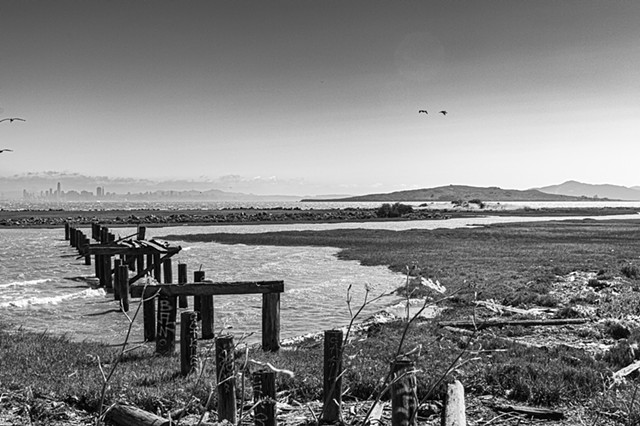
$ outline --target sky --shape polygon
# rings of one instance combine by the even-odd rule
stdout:
[[[218,189],[287,194],[364,194],[459,184],[523,190],[575,180],[593,184],[640,185],[637,163],[640,127],[640,2],[628,0],[473,0],[378,1],[374,0],[207,1],[127,0],[0,0],[0,118],[21,117],[27,122],[0,122],[0,148],[14,149],[0,154],[0,176],[53,172],[135,179],[205,181]]]

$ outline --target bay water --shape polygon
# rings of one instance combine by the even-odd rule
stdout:
[[[339,260],[336,255],[340,249],[328,247],[294,247],[227,245],[212,243],[191,243],[179,240],[170,242],[183,248],[174,258],[174,275],[178,275],[176,263],[186,263],[191,281],[194,270],[204,270],[206,278],[218,282],[261,280],[284,280],[285,291],[281,298],[281,338],[289,338],[347,325],[351,317],[346,293],[350,287],[351,308],[354,313],[368,294],[368,299],[392,291],[404,283],[404,275],[392,272],[385,266],[362,266],[359,262]],[[74,340],[96,340],[115,345],[124,341],[130,320],[119,311],[117,302],[99,286],[94,276],[95,266],[87,266],[64,238],[64,229],[9,229],[0,229],[0,322],[8,322],[23,329],[40,333],[63,334]],[[196,233],[247,233],[292,230],[316,230],[353,228],[402,230],[413,229],[457,228],[497,223],[573,219],[584,219],[588,217],[522,217],[489,216],[459,219],[387,222],[189,226],[147,228],[147,238]],[[261,324],[261,295],[232,295],[215,297],[215,328],[234,334],[238,341],[243,335],[248,343],[260,342]],[[363,320],[374,313],[400,303],[400,297],[390,295],[367,307],[359,319]],[[133,321],[132,343],[142,341],[142,312]],[[594,216],[595,220],[640,218],[636,215]],[[134,234],[135,228],[113,228],[113,232],[122,236]],[[134,298],[130,315],[134,314],[137,304]],[[83,230],[90,236],[90,227]]]

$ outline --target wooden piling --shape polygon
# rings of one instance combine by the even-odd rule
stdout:
[[[163,263],[163,267],[164,283],[169,284],[171,284],[173,281],[172,266],[172,262],[170,258],[166,258],[162,263]]]
[[[181,373],[184,377],[188,375],[197,368],[198,360],[197,346],[198,330],[197,314],[193,311],[181,312],[180,354],[181,366]]]
[[[138,226],[137,230],[138,232],[137,239],[140,240],[145,240],[146,228],[145,226]]]
[[[391,363],[393,382],[391,388],[392,410],[392,426],[413,426],[417,424],[416,420],[417,408],[417,384],[414,369],[414,364],[410,359],[403,358]]]
[[[187,283],[188,274],[187,271],[187,264],[178,264],[178,284],[183,284]],[[178,304],[179,308],[188,308],[188,301],[187,296],[183,295],[178,297]]]
[[[151,342],[155,341],[156,337],[156,310],[155,308],[156,298],[150,298],[143,302],[143,316],[144,338],[145,341]]]
[[[262,347],[263,351],[274,352],[279,350],[280,346],[280,293],[264,293],[262,299]]]
[[[118,269],[120,288],[120,303],[124,312],[129,312],[129,273],[127,265],[119,265]]]
[[[102,263],[103,261],[101,283],[109,293],[113,291],[112,277],[111,260],[111,256],[104,255],[106,256],[102,256]]]
[[[121,299],[121,283],[120,281],[121,275],[119,271],[119,267],[123,264],[122,263],[121,259],[120,259],[115,258],[113,264],[114,262],[114,278],[113,282],[114,296],[114,300],[118,301],[119,300]]]
[[[155,253],[152,255],[153,261],[153,275],[156,280],[160,283],[161,282],[161,272],[162,268],[161,261],[161,256],[159,253]]]
[[[273,426],[277,425],[276,412],[276,398],[275,372],[271,371],[263,370],[254,372],[253,377],[254,403],[254,424],[257,426]]]
[[[200,321],[201,317],[201,297],[199,296],[194,295],[193,300],[194,307],[194,311],[197,312],[198,318]],[[205,276],[205,271],[197,270],[199,271],[194,271],[194,282],[196,283],[201,282],[204,280]]]
[[[227,420],[232,424],[236,424],[236,403],[234,355],[233,340],[232,336],[221,336],[216,339],[216,366],[217,378],[218,400],[218,410],[219,420]]]
[[[442,414],[442,419],[441,426],[466,426],[465,402],[464,389],[460,381],[456,380],[452,383],[448,384],[444,407]]]
[[[343,334],[342,330],[328,330],[324,332],[324,368],[323,399],[324,403],[323,407],[321,420],[325,423],[335,423],[340,421],[340,417],[342,397],[342,352]]]
[[[87,254],[84,257],[84,265],[91,265],[91,255]],[[84,247],[89,245],[90,243],[90,241],[88,237],[86,236],[83,237],[82,246]]]
[[[69,241],[70,239],[70,226],[68,222],[65,222],[64,227],[65,225],[65,241]]]
[[[163,355],[172,355],[175,349],[175,340],[176,318],[177,309],[175,296],[169,296],[162,292],[159,293],[158,300],[157,320],[156,343],[156,353]]]

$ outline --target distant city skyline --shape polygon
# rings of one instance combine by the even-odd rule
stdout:
[[[459,2],[433,0],[402,2],[371,0],[276,0],[271,2],[203,0],[183,1],[4,1],[0,3],[0,118],[19,117],[27,121],[0,122],[0,149],[13,149],[0,154],[0,177],[49,172],[97,176],[124,181],[204,181],[223,191],[297,195],[362,194],[458,184],[524,189],[571,181],[637,186],[635,148],[640,138],[640,2],[581,0],[487,0]]]

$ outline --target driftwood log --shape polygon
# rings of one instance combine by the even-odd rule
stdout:
[[[496,320],[494,319],[482,322],[466,321],[442,321],[437,324],[444,327],[467,328],[473,328],[482,329],[490,327],[515,326],[549,326],[564,325],[583,324],[591,321],[590,319],[580,318],[573,318],[569,319],[520,320]]]
[[[131,405],[116,404],[106,413],[106,418],[113,423],[119,426],[168,426],[172,423],[169,420]]]
[[[510,405],[488,404],[494,410],[506,413],[512,413],[518,415],[522,415],[534,418],[552,420],[560,420],[564,418],[564,412],[541,408],[530,407],[524,406]]]

